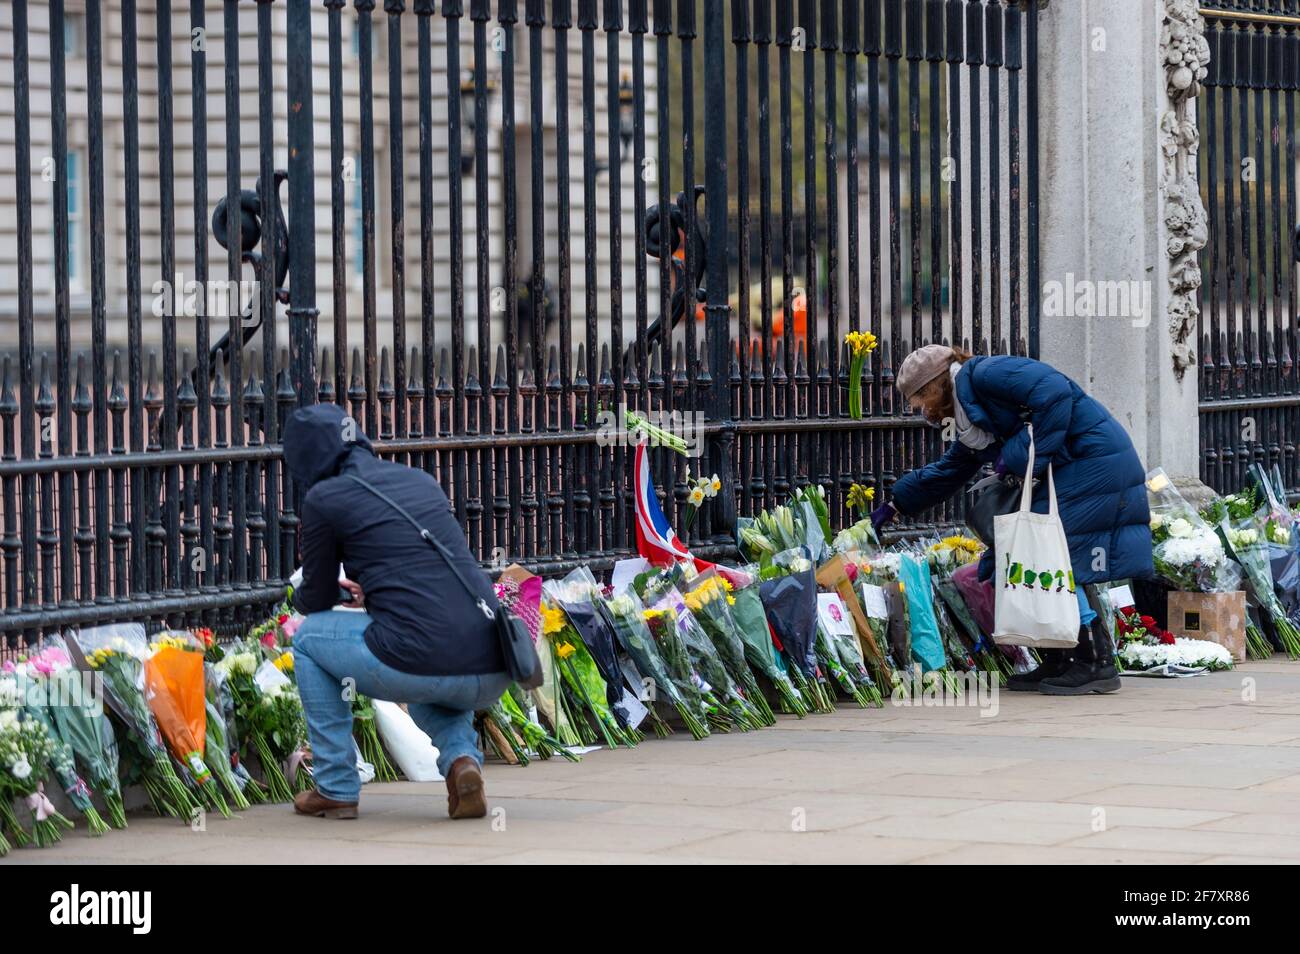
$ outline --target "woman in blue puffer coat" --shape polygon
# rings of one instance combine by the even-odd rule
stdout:
[[[1074,579],[1081,584],[1152,576],[1153,568],[1145,472],[1129,437],[1114,416],[1065,375],[1041,361],[1011,356],[976,356],[942,345],[928,345],[906,356],[895,381],[904,398],[935,427],[950,422],[956,437],[941,459],[904,475],[893,487],[892,501],[872,513],[878,530],[898,513],[913,516],[960,492],[983,465],[991,462],[997,472],[1024,476],[1028,464],[1029,432],[1025,423],[1032,423],[1035,447],[1035,477],[1043,477],[1052,463],[1060,516],[1070,548]],[[1082,624],[1076,649],[1042,650],[1040,668],[1009,680],[1009,689],[1067,695],[1115,691],[1119,686],[1110,636],[1096,612],[1096,587],[1080,585],[1078,589]],[[1033,510],[1047,513],[1046,481],[1035,490]],[[992,574],[991,554],[986,553],[980,568],[981,580]]]

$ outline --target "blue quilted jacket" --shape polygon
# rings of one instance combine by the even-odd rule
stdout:
[[[1036,452],[1035,477],[1045,477],[1048,462],[1052,462],[1060,516],[1069,542],[1075,579],[1083,584],[1153,575],[1145,471],[1129,437],[1117,420],[1099,403],[1065,375],[1039,360],[1007,356],[978,356],[966,362],[956,376],[956,396],[973,424],[997,437],[997,443],[978,453],[955,440],[941,459],[902,476],[893,487],[892,502],[901,514],[915,515],[959,492],[984,464],[1001,455],[1008,473],[1022,475],[1026,472],[1029,435],[1024,420],[1032,420]],[[1035,490],[1033,510],[1047,512],[1046,480]],[[986,579],[992,572],[992,553],[986,552],[979,575]]]

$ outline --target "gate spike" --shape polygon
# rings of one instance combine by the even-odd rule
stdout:
[[[422,376],[418,381],[416,375],[416,369],[420,367],[419,360],[419,353],[417,347],[412,346],[410,350],[410,359],[409,363],[410,373],[408,378],[407,389],[409,396],[418,395],[422,396],[423,392],[424,384]]]
[[[0,383],[0,414],[12,415],[17,413],[18,408],[11,378],[11,358],[7,353],[3,359],[3,374]]]
[[[219,349],[216,354],[214,384],[212,394],[213,403],[221,405],[229,402],[230,395],[225,376],[224,368],[225,362],[223,354]]]
[[[558,391],[562,389],[558,361],[558,349],[556,345],[551,345],[548,350],[548,357],[546,375],[546,389],[549,391]]]
[[[78,413],[88,413],[91,405],[89,389],[85,382],[85,353],[79,353],[77,359],[76,374],[72,404],[73,410]]]
[[[324,347],[321,354],[320,373],[318,383],[318,397],[321,403],[333,403],[335,399],[333,384],[333,368],[331,362],[331,353],[329,347]]]
[[[491,386],[493,393],[498,393],[509,389],[506,381],[506,358],[504,346],[498,343],[495,365],[493,381]]]
[[[525,345],[523,365],[523,374],[520,381],[520,390],[527,389],[531,394],[535,389],[536,381],[534,371],[533,347],[530,343]]]
[[[155,351],[151,350],[148,357],[147,381],[144,399],[145,405],[155,404],[161,399],[158,393],[157,370],[157,356]]]
[[[193,385],[193,378],[191,373],[189,349],[182,349],[181,378],[177,395],[178,403],[185,405],[192,406],[197,403],[197,395]]]
[[[586,375],[586,354],[585,343],[579,343],[577,358],[575,366],[574,388],[581,388],[585,390],[588,386],[588,381]]]
[[[452,393],[452,388],[448,381],[450,360],[448,349],[444,347],[440,349],[436,388],[435,389],[437,394],[444,397]]]

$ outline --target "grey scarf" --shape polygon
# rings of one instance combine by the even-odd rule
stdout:
[[[954,394],[955,421],[957,432],[957,440],[964,445],[973,450],[982,450],[996,441],[996,437],[988,432],[973,425],[965,409],[956,394],[956,378],[962,366],[960,362],[953,362],[949,369],[953,385]]]

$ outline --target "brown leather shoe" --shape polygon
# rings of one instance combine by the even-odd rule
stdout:
[[[483,777],[480,766],[472,757],[462,756],[453,762],[446,779],[448,794],[448,813],[452,819],[472,818],[483,818],[487,812],[487,807]]]
[[[293,805],[296,813],[311,816],[333,819],[356,819],[358,815],[358,803],[335,801],[324,796],[314,789],[310,789],[295,796]]]

